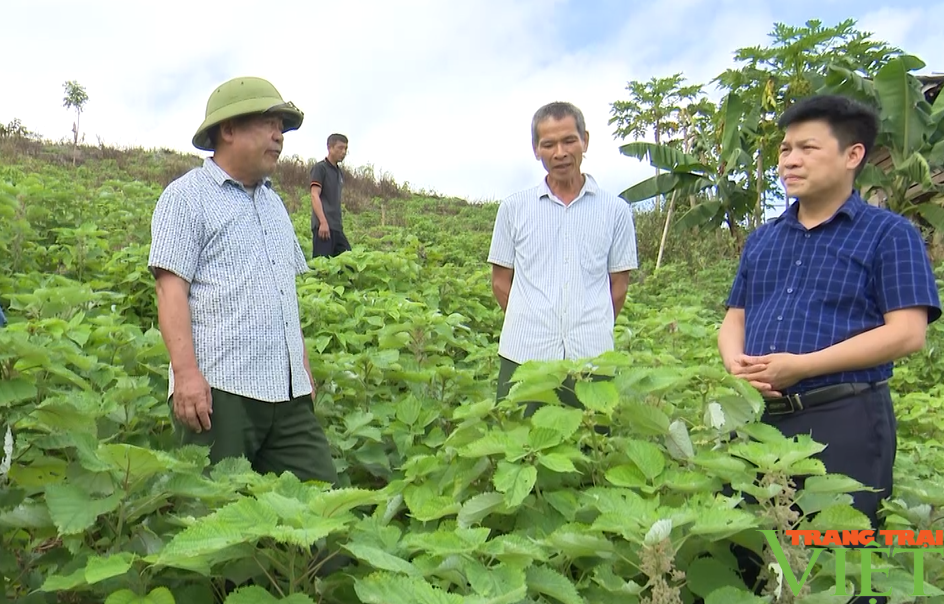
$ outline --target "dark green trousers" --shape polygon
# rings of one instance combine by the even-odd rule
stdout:
[[[500,402],[507,396],[513,384],[511,380],[515,370],[521,365],[503,357],[499,357],[500,361],[496,401]],[[580,409],[585,408],[575,393],[576,380],[569,375],[555,392],[562,403],[567,406]],[[524,417],[531,417],[544,403],[536,401],[526,402]],[[609,435],[611,430],[605,426],[596,426],[595,430],[598,434]],[[611,380],[610,376],[593,376],[592,380]]]
[[[173,418],[178,445],[196,445],[210,447],[210,461],[214,464],[227,457],[245,457],[259,474],[291,472],[302,481],[319,480],[336,486],[338,478],[326,436],[314,412],[311,395],[305,395],[285,402],[273,403],[255,400],[212,388],[212,410],[210,430],[197,433]],[[173,402],[172,396],[169,401],[172,408]]]

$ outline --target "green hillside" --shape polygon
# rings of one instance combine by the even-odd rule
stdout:
[[[260,477],[236,460],[204,473],[205,451],[171,449],[169,415],[165,402],[167,355],[156,327],[154,286],[146,269],[151,211],[163,185],[199,160],[165,152],[86,149],[74,169],[69,148],[7,139],[0,158],[0,300],[11,324],[0,333],[0,433],[10,426],[14,440],[11,468],[0,482],[0,602],[213,602],[229,582],[246,585],[226,600],[365,603],[604,602],[751,602],[730,569],[729,543],[740,542],[759,548],[755,528],[780,528],[787,499],[769,495],[792,475],[816,470],[807,458],[819,449],[813,441],[749,443],[748,435],[770,439],[754,425],[760,397],[725,375],[714,347],[725,294],[736,264],[736,250],[724,234],[672,235],[661,270],[653,272],[661,215],[636,213],[644,268],[635,275],[616,331],[617,353],[598,360],[595,371],[615,370],[615,383],[580,382],[577,393],[592,411],[550,409],[525,422],[512,404],[494,405],[500,311],[493,299],[485,260],[496,206],[417,196],[391,182],[350,174],[349,231],[356,250],[338,258],[310,260],[311,273],[298,281],[302,322],[319,390],[317,405],[347,489],[328,492],[284,476]],[[936,324],[925,351],[901,364],[894,382],[900,421],[896,500],[888,511],[891,527],[940,528],[944,492],[933,480],[944,471],[941,418],[944,324]],[[866,521],[848,505],[846,482],[822,482],[801,500],[808,510],[822,509],[813,526],[856,528]],[[311,249],[302,164],[288,162],[275,179],[293,217],[303,249]],[[310,544],[317,540],[359,561],[341,572],[319,578]],[[523,373],[522,394],[546,392],[561,382],[568,365],[539,365]],[[910,589],[912,557],[896,557],[889,580],[876,573],[872,584],[904,592]],[[728,482],[762,501],[736,510],[718,494]],[[923,562],[927,594],[944,582],[943,559],[930,555]],[[815,592],[835,585],[825,553],[813,584]],[[671,533],[664,541],[654,537],[660,520],[672,520]],[[612,437],[598,436],[595,425],[610,425]],[[651,599],[658,593],[678,595],[681,599]],[[793,547],[797,561],[810,553]],[[711,423],[720,408],[724,424]]]

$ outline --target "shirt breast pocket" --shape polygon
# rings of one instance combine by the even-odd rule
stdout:
[[[577,247],[580,266],[590,277],[596,277],[607,274],[611,237],[604,229],[598,226],[597,228],[578,234],[580,241]]]

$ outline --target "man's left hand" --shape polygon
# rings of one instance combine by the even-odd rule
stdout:
[[[774,391],[781,391],[794,385],[807,377],[806,358],[802,355],[787,353],[777,353],[753,357],[747,357],[746,361],[752,364],[765,365],[764,369],[750,375],[750,380],[769,384]]]

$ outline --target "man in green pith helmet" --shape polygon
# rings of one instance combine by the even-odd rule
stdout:
[[[239,77],[223,83],[209,96],[204,120],[191,140],[196,148],[213,152],[201,165],[173,182],[162,192],[153,214],[149,267],[155,277],[160,331],[170,354],[169,397],[181,443],[209,446],[211,462],[244,455],[259,473],[290,471],[303,481],[312,479],[336,484],[337,476],[327,440],[313,410],[315,387],[300,326],[295,278],[309,270],[288,214],[270,179],[282,150],[284,133],[301,127],[304,112],[283,99],[270,82],[254,77]]]

